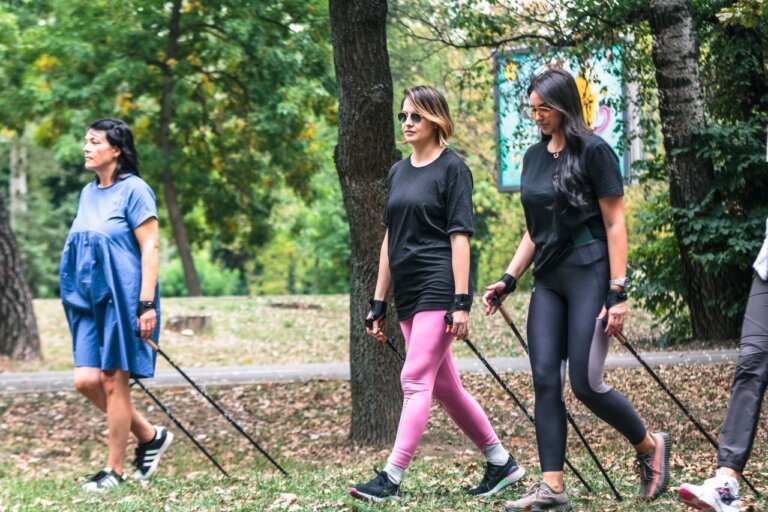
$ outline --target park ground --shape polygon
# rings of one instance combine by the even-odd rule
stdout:
[[[163,460],[158,474],[146,487],[132,482],[107,496],[84,496],[78,489],[85,475],[101,470],[105,459],[103,441],[107,429],[102,416],[73,391],[0,395],[0,511],[178,510],[343,511],[395,510],[426,511],[502,510],[503,501],[517,496],[525,485],[536,482],[538,461],[533,429],[497,384],[487,374],[466,374],[463,381],[486,410],[503,442],[529,472],[522,487],[509,490],[498,499],[479,501],[467,498],[462,490],[480,481],[483,461],[439,407],[435,405],[426,435],[403,484],[404,499],[394,505],[372,506],[350,499],[345,489],[373,477],[372,467],[384,465],[389,447],[361,447],[349,442],[350,392],[348,381],[318,380],[211,387],[208,392],[289,471],[291,478],[284,478],[215,411],[188,387],[155,389],[161,400],[181,419],[233,477],[225,479],[176,428],[176,442]],[[165,315],[202,313],[213,316],[214,332],[189,336],[164,332],[161,342],[182,367],[327,362],[344,361],[347,356],[347,297],[279,297],[244,299],[170,299],[165,302]],[[633,499],[637,487],[631,447],[566,393],[569,408],[626,500],[618,504],[574,435],[569,438],[568,457],[597,491],[590,495],[570,472],[565,476],[576,511],[664,511],[687,510],[676,501],[676,488],[682,481],[699,481],[711,475],[715,453],[641,368],[619,368],[608,371],[607,382],[628,396],[652,429],[668,431],[674,439],[671,491],[651,505]],[[733,368],[732,364],[661,367],[658,371],[711,433],[717,431],[724,417]],[[10,371],[65,369],[71,366],[66,328],[56,301],[36,301],[45,360],[39,365],[5,365]],[[485,320],[473,313],[473,339],[490,356],[520,355],[501,319]],[[763,419],[748,470],[751,480],[763,491],[768,487],[768,433]],[[626,333],[647,351],[653,331],[649,319],[638,313]],[[530,373],[504,375],[532,412],[533,397]],[[169,424],[168,418],[139,391],[133,391],[137,405],[154,423]],[[742,486],[743,510],[768,511],[768,499],[758,500]],[[510,304],[518,325],[524,325],[524,303]],[[457,348],[457,357],[472,357],[464,348]]]

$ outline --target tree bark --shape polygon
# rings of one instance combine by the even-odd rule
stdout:
[[[177,193],[173,178],[173,171],[171,162],[173,151],[173,144],[171,140],[170,127],[174,114],[172,103],[173,85],[173,63],[177,58],[178,41],[180,36],[181,0],[174,0],[169,25],[168,43],[166,53],[166,60],[162,68],[162,87],[160,121],[158,141],[163,158],[163,166],[161,173],[165,201],[174,238],[182,264],[188,296],[201,296],[202,292],[199,277],[195,268],[189,241],[178,204]]]
[[[401,364],[387,348],[366,335],[363,321],[369,309],[367,299],[373,295],[383,232],[380,222],[385,200],[387,173],[392,164],[401,157],[395,147],[393,117],[393,88],[388,56],[386,32],[387,0],[329,0],[335,70],[339,94],[339,133],[334,156],[350,228],[351,256],[350,297],[350,360],[352,403],[351,439],[362,444],[380,444],[391,443],[395,435],[402,403],[399,375]],[[392,311],[384,327],[386,333],[399,332]]]
[[[19,250],[14,233],[11,228],[3,200],[0,195],[0,354],[16,360],[31,360],[40,358],[40,343],[32,301],[32,296],[22,266],[19,256]]]
[[[650,0],[649,20],[653,39],[652,56],[656,71],[661,123],[669,175],[670,201],[674,208],[690,209],[702,201],[714,185],[713,163],[709,160],[697,157],[690,148],[694,129],[705,125],[703,98],[698,59],[699,53],[692,20],[690,0]],[[694,337],[700,339],[729,339],[738,337],[740,323],[738,318],[729,317],[717,306],[716,299],[723,282],[737,282],[742,278],[737,269],[728,270],[724,276],[709,275],[691,256],[691,251],[685,241],[686,232],[683,225],[675,220],[675,232],[684,270],[687,293],[686,300],[689,307]]]
[[[10,226],[14,229],[18,229],[18,218],[19,214],[24,214],[27,210],[27,172],[28,164],[27,147],[21,141],[19,135],[14,135],[11,142],[10,155],[9,201]]]

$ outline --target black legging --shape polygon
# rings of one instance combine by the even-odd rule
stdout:
[[[569,364],[571,386],[577,398],[601,419],[616,429],[634,445],[643,441],[647,432],[645,425],[626,398],[603,382],[603,371],[609,343],[602,322],[597,320],[607,293],[610,277],[606,242],[599,239],[575,246],[572,253],[556,268],[543,276],[536,277],[530,303],[527,328],[535,393],[536,434],[542,471],[563,471],[567,433],[565,409],[562,394],[565,377],[566,359]]]

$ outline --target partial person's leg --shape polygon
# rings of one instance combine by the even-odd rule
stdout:
[[[401,383],[404,394],[404,402],[394,448],[383,471],[378,472],[377,476],[372,480],[349,489],[350,494],[356,498],[376,502],[399,498],[399,486],[405,470],[408,466],[420,441],[427,423],[432,397],[432,392],[437,372],[450,345],[453,336],[446,332],[443,318],[445,311],[423,311],[400,323],[408,348],[405,364],[401,373]]]
[[[483,453],[488,446],[499,443],[499,440],[483,409],[473,397],[464,388],[454,362],[451,349],[449,348],[439,369],[434,383],[433,396],[445,409],[450,417]]]
[[[727,414],[720,434],[718,456],[718,468],[714,477],[707,479],[700,485],[684,483],[680,486],[678,493],[681,500],[690,507],[699,510],[715,509],[725,512],[737,512],[740,508],[739,479],[751,454],[763,400],[768,382],[768,284],[755,275],[750,292],[742,327],[739,358],[736,367]]]
[[[406,469],[420,441],[428,421],[434,384],[439,369],[450,347],[453,336],[446,332],[443,318],[445,311],[423,311],[414,315],[408,339],[409,346],[405,363],[401,375],[401,383],[404,395],[404,402],[394,448],[389,458],[389,463]]]
[[[720,434],[718,456],[718,467],[731,469],[739,474],[743,471],[752,450],[764,396],[768,385],[768,284],[756,276],[753,281],[743,322],[739,356],[735,371],[728,411]]]
[[[123,474],[127,443],[131,422],[131,403],[129,385],[129,373],[118,369],[101,371],[101,376],[106,397],[106,409],[108,428],[108,447],[109,451],[108,466],[119,474]]]
[[[529,348],[535,395],[535,425],[537,444],[543,479],[549,487],[558,492],[563,489],[563,480],[562,476],[567,435],[565,407],[563,399],[564,360],[566,337],[566,305],[562,297],[555,291],[554,287],[547,286],[541,279],[537,279],[534,285],[529,310],[527,328]]]
[[[454,362],[450,347],[436,376],[433,392],[433,397],[441,404],[452,419],[473,442],[485,457],[487,462],[484,476],[480,484],[468,491],[471,495],[488,497],[496,494],[520,480],[525,474],[525,470],[519,467],[514,458],[505,450],[481,406],[464,388]]]
[[[620,393],[603,382],[604,365],[609,344],[602,322],[597,319],[606,297],[610,276],[607,256],[586,265],[576,265],[560,269],[567,274],[568,279],[563,279],[563,291],[568,301],[568,350],[571,385],[576,397],[601,419],[620,432],[633,446],[637,454],[636,466],[641,480],[640,494],[642,499],[651,500],[658,498],[667,488],[669,481],[669,462],[671,441],[666,433],[650,433],[630,402]],[[574,256],[581,250],[595,251],[597,247],[593,243],[591,247],[575,247]]]
[[[76,390],[94,404],[97,408],[106,414],[106,395],[102,381],[100,369],[92,367],[76,367],[74,370],[74,383]],[[131,405],[131,423],[130,430],[134,435],[139,443],[145,443],[151,441],[155,436],[155,428]]]

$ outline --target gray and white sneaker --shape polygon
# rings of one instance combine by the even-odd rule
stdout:
[[[505,504],[505,512],[562,512],[571,511],[572,507],[568,499],[566,490],[556,493],[544,482],[538,482],[529,488],[525,495],[519,499]]]
[[[136,469],[132,477],[137,480],[147,480],[156,472],[161,456],[169,447],[174,437],[172,433],[163,427],[155,427],[155,436],[153,440],[143,444],[139,444],[135,450],[135,457],[133,463]]]
[[[109,489],[117,487],[125,482],[125,477],[116,473],[113,469],[108,467],[103,470],[87,478],[89,481],[82,486],[82,490],[86,492],[98,493],[102,493]]]

